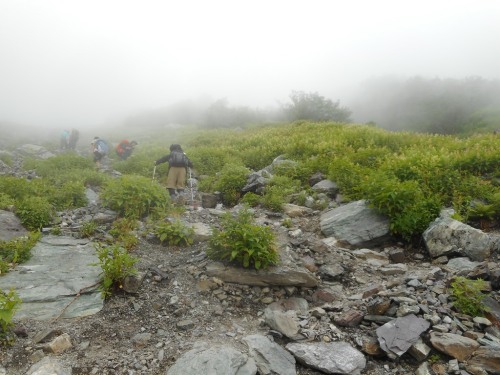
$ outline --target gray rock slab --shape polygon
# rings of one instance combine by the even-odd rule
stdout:
[[[31,366],[26,375],[72,375],[72,369],[64,366],[56,359],[52,357],[48,356]]]
[[[218,262],[211,262],[206,267],[206,274],[211,277],[217,277],[225,282],[248,285],[261,286],[291,286],[314,287],[318,286],[318,279],[311,273],[305,269],[293,269],[286,267],[277,266],[264,270],[257,270],[226,266]]]
[[[296,375],[295,358],[290,353],[268,338],[262,335],[251,335],[243,338],[243,342],[247,344],[250,354],[255,361],[259,372],[259,374],[266,375],[270,374],[275,375]]]
[[[26,318],[42,320],[58,317],[62,313],[62,318],[72,318],[95,314],[103,308],[103,300],[96,286],[84,290],[79,297],[75,299],[80,290],[96,284],[100,278],[101,267],[91,265],[99,262],[93,244],[86,240],[79,240],[71,237],[57,236],[46,236],[41,239],[32,250],[32,256],[29,261],[18,266],[13,270],[0,278],[0,288],[5,291],[14,288],[23,303],[13,319],[18,320]]]
[[[24,236],[28,234],[28,231],[24,228],[19,219],[15,214],[9,211],[0,210],[0,241],[9,241],[14,238]]]
[[[194,346],[193,349],[185,353],[167,370],[166,375],[199,375],[203,374],[218,375],[257,375],[257,368],[253,359],[231,347],[227,346],[214,346],[210,344],[197,342]]]
[[[394,355],[401,356],[414,344],[419,340],[421,334],[429,328],[430,324],[427,320],[418,317],[412,314],[395,319],[383,325],[376,330],[377,335],[381,348],[390,355]]]
[[[327,374],[346,374],[359,375],[366,366],[366,360],[363,354],[346,342],[339,342],[325,343],[320,342],[316,343],[290,343],[286,345],[286,349],[290,351],[296,358],[300,362],[310,367],[321,371]]]
[[[344,242],[357,247],[369,247],[369,246],[382,243],[390,238],[389,219],[385,216],[378,213],[373,209],[369,208],[365,200],[359,200],[330,210],[322,214],[320,218],[320,225],[322,233],[328,237],[333,236],[339,241]]]

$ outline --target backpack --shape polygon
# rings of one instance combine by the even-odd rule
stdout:
[[[101,154],[105,155],[108,154],[109,150],[109,147],[106,141],[99,139],[96,143],[96,151]]]
[[[188,163],[186,155],[182,152],[176,151],[172,151],[169,158],[169,165],[175,167],[186,167]]]

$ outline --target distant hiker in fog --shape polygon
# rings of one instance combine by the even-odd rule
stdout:
[[[179,144],[172,144],[170,147],[170,154],[166,155],[159,159],[153,164],[157,165],[165,162],[169,162],[169,169],[167,179],[167,188],[171,197],[175,197],[177,193],[181,193],[185,190],[186,173],[186,169],[194,167],[192,163],[184,152]]]
[[[69,131],[65,129],[62,133],[61,135],[60,142],[60,148],[61,150],[65,150],[68,149],[69,145],[69,139],[70,135]]]
[[[79,131],[73,128],[69,136],[69,140],[68,145],[69,145],[69,149],[74,150],[75,150],[77,142],[78,142],[79,138]]]
[[[102,159],[108,154],[109,148],[107,142],[102,139],[98,138],[100,137],[95,137],[91,143],[91,148],[93,155],[94,161],[96,165],[97,168],[100,168]]]
[[[120,160],[126,160],[132,153],[135,147],[138,143],[134,141],[129,142],[129,141],[125,139],[120,142],[116,147],[116,152]]]

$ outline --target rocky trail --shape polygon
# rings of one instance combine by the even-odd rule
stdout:
[[[363,201],[337,204],[335,200],[325,211],[289,204],[282,215],[255,208],[254,216],[257,223],[271,227],[276,234],[279,245],[281,261],[279,266],[259,271],[247,270],[210,261],[205,254],[210,226],[217,226],[222,214],[229,209],[187,206],[180,220],[196,229],[196,242],[189,247],[162,246],[144,224],[138,232],[139,244],[132,254],[140,260],[136,266],[139,272],[123,289],[101,303],[96,312],[66,318],[68,302],[96,293],[96,287],[82,290],[82,285],[65,286],[74,291],[50,318],[43,317],[34,310],[15,319],[17,339],[12,347],[2,347],[0,354],[0,375],[98,374],[155,375],[205,374],[224,375],[278,374],[282,375],[359,374],[436,374],[483,375],[500,373],[499,238],[495,232],[484,232],[455,221],[445,212],[427,230],[420,248],[406,247],[390,237],[386,219],[374,214]],[[486,317],[470,316],[457,311],[450,295],[450,283],[456,275],[487,280]],[[90,206],[60,214],[68,239],[77,235],[72,229],[91,217],[107,229],[117,215],[99,206],[97,197],[88,191]],[[68,270],[69,265],[62,254],[53,266]],[[78,238],[76,246],[83,247],[92,245]],[[93,241],[101,240],[107,235],[104,229]],[[46,243],[53,236],[43,234]],[[64,245],[68,252],[75,248]]]

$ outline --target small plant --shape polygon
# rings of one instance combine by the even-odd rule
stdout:
[[[291,218],[285,218],[282,223],[282,225],[286,228],[291,228],[293,224]]]
[[[53,208],[46,198],[33,196],[34,197],[28,197],[17,203],[16,208],[16,214],[20,219],[24,226],[31,230],[40,230],[44,226],[48,225],[51,221],[53,213]]]
[[[85,238],[89,238],[95,234],[98,228],[98,224],[93,220],[91,220],[83,223],[83,224],[79,231],[81,236]]]
[[[252,192],[247,192],[240,201],[242,204],[246,204],[251,207],[255,207],[259,205],[261,203],[262,197],[259,195]]]
[[[12,288],[8,293],[1,290],[0,288],[0,345],[10,345],[14,342],[15,336],[11,331],[12,325],[12,319],[15,313],[19,308],[22,301],[18,296]]]
[[[50,229],[50,234],[56,236],[60,236],[62,233],[62,231],[60,227],[59,226],[55,226]]]
[[[241,196],[241,191],[247,182],[247,177],[250,171],[246,167],[234,164],[227,164],[222,169],[214,186],[214,189],[221,192],[223,203],[228,206],[233,206],[238,203]]]
[[[31,254],[31,250],[41,236],[41,232],[31,232],[26,236],[20,237],[13,239],[9,241],[0,241],[0,274],[8,272],[9,266],[9,262],[13,264],[26,262],[30,258]]]
[[[101,269],[102,280],[100,288],[103,298],[110,296],[116,289],[121,289],[124,279],[128,276],[136,275],[137,271],[133,266],[140,260],[130,255],[126,249],[118,245],[108,246],[110,247],[96,245],[96,249],[99,261],[99,263],[94,265],[100,265]]]
[[[170,202],[169,193],[157,183],[151,183],[151,179],[144,177],[131,175],[108,181],[105,186],[101,194],[101,198],[104,205],[118,212],[122,217],[141,218],[148,215],[156,208],[164,208],[168,206]]]
[[[108,233],[125,248],[128,250],[130,250],[136,247],[139,241],[136,235],[131,232],[136,229],[137,225],[137,221],[135,219],[127,218],[119,218],[113,222],[112,227]]]
[[[213,233],[209,241],[209,248],[206,253],[211,259],[234,262],[246,268],[251,266],[257,269],[266,268],[279,262],[279,256],[275,247],[275,238],[274,234],[270,228],[254,224],[252,214],[246,206],[234,218],[230,213],[226,213],[222,220],[222,225],[221,229],[213,229]]]
[[[459,312],[472,316],[482,316],[487,311],[487,307],[483,303],[483,299],[488,296],[482,293],[486,286],[486,282],[481,279],[473,280],[458,276],[451,284],[451,295],[454,301],[453,304]]]
[[[155,230],[155,234],[157,235],[161,242],[170,245],[177,245],[181,246],[186,245],[186,246],[192,244],[194,239],[194,229],[185,225],[179,220],[174,220],[172,221],[162,222],[156,226]]]

